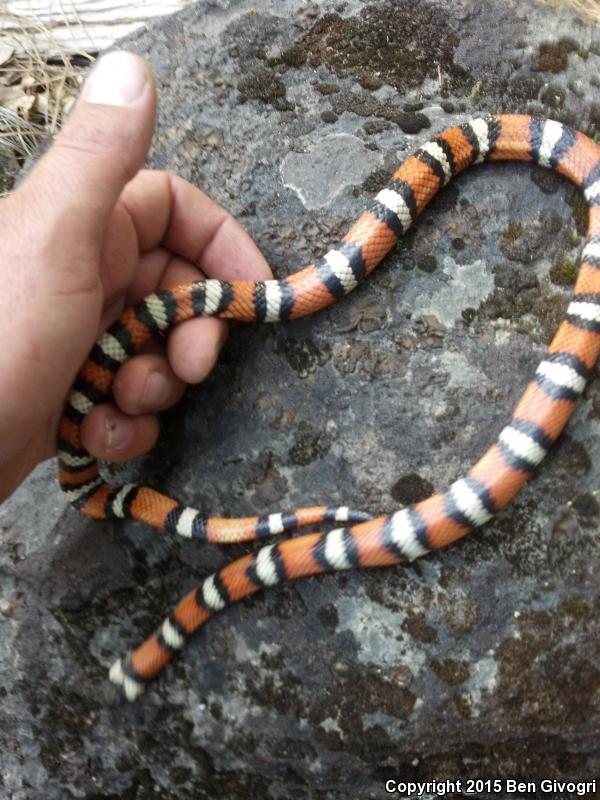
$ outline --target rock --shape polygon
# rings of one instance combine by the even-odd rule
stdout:
[[[386,779],[421,780],[490,777],[575,779],[598,774],[600,714],[598,488],[600,477],[600,383],[592,380],[565,434],[532,482],[500,516],[463,543],[407,568],[327,576],[280,587],[228,610],[212,622],[137,705],[115,704],[105,676],[109,664],[152,630],[179,596],[217,567],[249,550],[246,546],[219,549],[170,540],[134,523],[93,523],[68,510],[45,467],[0,510],[0,794],[12,800],[115,797],[126,798],[383,797]],[[235,327],[215,374],[165,418],[163,444],[141,467],[148,480],[208,511],[242,516],[319,501],[381,511],[451,483],[482,453],[504,424],[567,305],[570,288],[556,278],[556,264],[578,260],[584,211],[571,186],[525,164],[491,164],[471,169],[440,194],[396,250],[354,294],[314,318],[272,327]],[[280,276],[298,269],[337,240],[364,206],[373,181],[440,129],[492,110],[545,113],[598,137],[600,92],[593,80],[600,64],[596,28],[571,13],[529,0],[344,3],[254,0],[252,9],[237,0],[205,0],[124,43],[151,59],[162,98],[152,163],[198,183],[243,221]],[[406,134],[400,115],[422,115],[432,128]]]
[[[16,177],[19,171],[19,165],[17,160],[12,151],[8,148],[3,148],[0,143],[0,194],[8,193],[12,188]]]
[[[364,143],[356,137],[343,133],[323,138],[322,131],[319,139],[314,146],[308,146],[307,152],[298,153],[290,152],[283,160],[280,170],[282,183],[287,189],[292,189],[307,209],[316,209],[326,206],[331,207],[337,195],[349,186],[360,186],[370,173],[381,165],[381,156],[367,150]]]

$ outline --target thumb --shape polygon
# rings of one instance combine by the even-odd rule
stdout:
[[[78,102],[53,144],[21,187],[21,191],[29,194],[45,225],[60,224],[69,231],[69,238],[80,246],[100,250],[105,230],[114,206],[126,183],[133,178],[142,166],[149,149],[154,129],[156,106],[156,89],[153,74],[148,64],[140,57],[124,51],[115,51],[101,58],[96,64],[84,85]]]

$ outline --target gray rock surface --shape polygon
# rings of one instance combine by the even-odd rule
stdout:
[[[19,172],[19,165],[17,159],[11,151],[0,143],[0,193],[4,193],[10,191],[13,186],[15,178]]]
[[[174,601],[208,572],[249,550],[241,546],[223,549],[170,540],[138,525],[88,522],[66,506],[46,465],[0,511],[0,797],[15,800],[79,798],[308,798],[385,797],[385,779],[450,779],[459,777],[592,778],[600,772],[600,536],[598,528],[600,463],[600,382],[592,380],[565,435],[529,486],[499,518],[459,545],[407,568],[328,576],[281,587],[232,608],[210,624],[139,704],[117,704],[105,678],[109,663],[151,631]],[[504,164],[474,168],[447,188],[373,277],[351,296],[315,318],[274,327],[236,328],[214,375],[165,418],[163,443],[140,467],[144,476],[175,495],[214,513],[261,513],[315,501],[381,511],[421,498],[458,477],[499,432],[566,307],[585,224],[585,208],[569,184],[528,165]],[[528,111],[554,116],[598,138],[600,33],[585,21],[532,0],[466,0],[306,3],[295,0],[206,0],[126,43],[149,58],[158,76],[162,107],[151,162],[198,183],[239,218],[259,243],[279,276],[298,269],[339,237],[394,166],[432,133],[489,110]]]

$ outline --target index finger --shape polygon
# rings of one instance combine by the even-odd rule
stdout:
[[[119,201],[127,211],[135,227],[141,252],[145,253],[161,245],[197,266],[208,276],[225,280],[251,279],[266,280],[272,277],[270,267],[251,237],[229,213],[199,189],[183,179],[171,173],[143,170],[125,188]]]

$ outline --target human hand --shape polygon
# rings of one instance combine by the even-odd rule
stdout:
[[[228,280],[241,279],[263,280],[271,277],[270,268],[251,239],[229,214],[192,185],[166,172],[140,171],[150,145],[155,123],[156,89],[150,67],[139,57],[118,51],[100,59],[83,88],[80,99],[54,143],[21,186],[0,205],[0,501],[8,496],[38,462],[55,454],[57,425],[73,380],[98,336],[117,319],[122,309],[155,290],[208,276]],[[188,320],[171,333],[164,348],[157,343],[122,366],[114,381],[114,403],[98,406],[86,418],[82,431],[83,444],[94,456],[112,461],[124,461],[152,449],[159,431],[155,414],[178,401],[187,383],[201,382],[213,367],[226,334],[226,322],[212,318]]]

